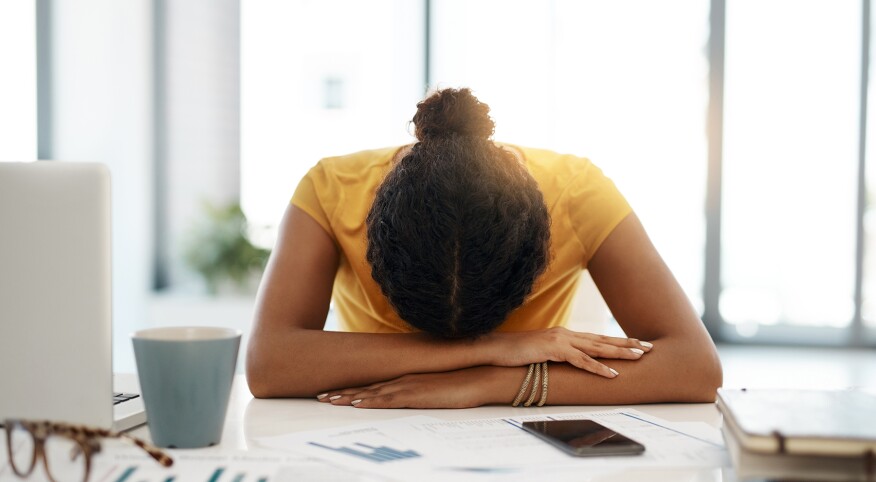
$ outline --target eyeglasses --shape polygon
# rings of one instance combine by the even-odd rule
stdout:
[[[52,482],[84,482],[88,480],[91,470],[92,455],[101,452],[100,438],[115,438],[129,440],[142,449],[165,468],[173,464],[172,458],[161,450],[144,441],[129,435],[96,428],[45,421],[7,420],[3,423],[6,433],[6,442],[9,465],[18,477],[25,478],[31,476],[40,457],[48,479]]]

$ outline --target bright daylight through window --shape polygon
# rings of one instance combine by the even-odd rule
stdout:
[[[321,158],[365,149],[410,143],[414,137],[408,134],[408,122],[423,91],[423,47],[422,12],[419,3],[400,0],[381,0],[362,2],[332,0],[315,2],[303,1],[270,0],[258,2],[241,2],[241,204],[251,224],[262,229],[252,234],[255,240],[266,247],[272,246],[276,227],[301,177]]]
[[[856,280],[862,269],[861,326],[876,327],[876,240],[872,209],[865,207],[863,252],[857,243],[862,46],[862,10],[860,2],[771,0],[762,2],[725,1],[726,10],[712,11],[715,2],[626,0],[621,2],[496,0],[411,2],[400,0],[310,2],[274,0],[242,3],[241,191],[243,208],[254,226],[271,226],[256,233],[264,247],[273,244],[276,226],[301,176],[322,157],[413,141],[408,123],[428,81],[429,88],[466,86],[492,107],[497,140],[588,157],[611,177],[628,199],[682,287],[719,338],[852,344],[857,332]],[[720,231],[710,231],[709,245],[721,263],[706,271],[706,215],[717,217],[717,211],[706,212],[710,107],[710,84],[723,87],[723,105],[712,112],[724,121],[712,142],[722,142],[720,190]],[[876,191],[876,169],[866,170],[869,192]],[[710,63],[709,54],[722,53],[724,61]],[[725,35],[709,38],[716,25]]]
[[[673,5],[643,1],[614,3],[562,0],[549,3],[495,0],[472,2],[437,0],[432,2],[432,87],[468,86],[493,109],[497,140],[588,156],[612,177],[632,203],[668,263],[696,305],[701,305],[704,231],[703,205],[706,158],[705,120],[708,66],[704,52],[708,37],[708,2],[684,2]],[[423,51],[422,12],[404,1],[348,2],[335,0],[326,2],[263,2],[242,4],[242,205],[255,224],[276,225],[300,177],[321,157],[412,141],[406,126],[423,94]],[[672,20],[672,27],[649,20],[655,16]],[[354,10],[341,18],[330,14],[338,9]],[[641,13],[630,17],[630,7]]]
[[[823,1],[813,2],[729,2],[727,14],[722,265],[723,288],[720,307],[723,318],[743,336],[753,336],[762,326],[779,324],[848,327],[854,316],[856,186],[858,157],[858,112],[860,73],[860,3]],[[782,35],[775,35],[776,26],[781,25]]]
[[[0,2],[0,63],[3,67],[3,73],[0,77],[0,153],[0,161],[31,161],[36,159],[37,155],[36,86],[36,30],[35,7],[33,1]]]

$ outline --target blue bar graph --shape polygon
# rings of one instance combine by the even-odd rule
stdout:
[[[358,448],[343,447],[337,448],[331,447],[314,442],[307,442],[311,445],[325,449],[357,457],[375,463],[382,463],[409,458],[414,458],[422,456],[417,452],[412,450],[402,451],[384,446],[376,447],[361,443],[354,443]]]
[[[214,471],[212,475],[208,480],[208,482],[217,482],[223,473],[224,471],[224,467],[219,467]]]
[[[117,480],[116,478],[116,482],[123,482],[129,478],[136,470],[137,468],[136,466],[132,466],[125,470]]]
[[[105,474],[95,477],[93,473],[91,479],[109,482],[178,482],[180,474],[171,472],[166,469],[157,467],[150,464],[146,467],[134,466],[125,467],[116,465],[112,467]],[[214,466],[197,469],[198,475],[196,479],[194,475],[183,476],[183,481],[199,479],[203,482],[267,482],[271,479],[261,474],[247,472],[243,467]],[[0,465],[0,480],[6,480],[3,470],[4,466]]]

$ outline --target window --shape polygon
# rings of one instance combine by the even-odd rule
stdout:
[[[651,2],[642,0],[618,2],[559,0],[549,3],[497,0],[473,2],[435,0],[433,4],[433,82],[439,86],[468,86],[491,107],[497,126],[495,139],[536,147],[545,147],[588,157],[611,177],[632,204],[658,248],[693,302],[702,307],[705,184],[707,145],[705,121],[708,96],[708,60],[705,55],[708,38],[708,2]]]
[[[863,324],[868,330],[869,340],[872,344],[876,343],[876,198],[876,157],[873,153],[876,148],[876,103],[876,85],[872,73],[869,77],[869,92],[866,111],[868,115],[866,126],[866,168],[864,206],[864,210],[862,222],[864,246],[862,264],[863,277],[862,284],[862,314]],[[872,9],[870,23],[872,29]],[[872,40],[869,53],[872,52]]]
[[[0,2],[0,65],[3,65],[3,73],[0,77],[0,153],[0,161],[29,161],[37,158],[36,90],[37,86],[36,49],[36,10],[34,1],[16,1],[14,2]]]
[[[353,1],[242,2],[241,194],[243,207],[252,221],[263,226],[276,225],[300,177],[322,156],[412,141],[407,124],[427,83],[434,88],[468,86],[493,109],[497,140],[588,156],[614,180],[641,218],[654,243],[717,338],[727,340],[830,344],[873,343],[876,338],[876,219],[870,198],[876,190],[876,168],[864,169],[863,109],[868,101],[861,80],[867,78],[869,40],[860,2],[769,0],[754,3],[732,0],[620,1],[430,0],[407,2],[401,0]],[[721,182],[706,192],[710,147],[716,147]],[[724,124],[721,130],[707,131],[710,105]],[[721,212],[706,211],[706,197],[720,200]],[[876,133],[876,122],[867,123],[868,133]],[[261,243],[269,246],[274,239],[270,232]]]
[[[763,331],[766,338],[788,336],[788,332],[769,330],[773,327],[849,328],[855,316],[856,222],[861,50],[860,3],[852,2],[770,0],[763,2],[729,2],[727,6],[723,169],[722,286],[719,312],[730,327],[729,336],[752,337]],[[808,331],[797,328],[791,337],[799,340],[849,337],[847,330]]]
[[[412,142],[406,119],[412,119],[416,102],[422,98],[424,87],[423,13],[421,3],[402,0],[373,0],[366,2],[351,0],[272,0],[259,2],[241,2],[241,205],[254,226],[276,227],[301,177],[321,158],[366,149]],[[260,245],[272,246],[275,234],[271,228],[263,234]]]

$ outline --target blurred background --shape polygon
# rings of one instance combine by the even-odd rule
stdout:
[[[413,141],[409,121],[425,92],[436,87],[468,86],[493,109],[497,140],[588,156],[612,177],[642,219],[654,242],[721,346],[740,344],[876,347],[876,166],[867,146],[876,136],[869,114],[870,0],[664,0],[357,0],[3,0],[0,7],[0,161],[96,161],[108,164],[113,174],[115,363],[118,370],[133,371],[128,334],[141,327],[172,324],[217,324],[248,329],[261,268],[275,240],[278,223],[301,176],[322,157]]]

